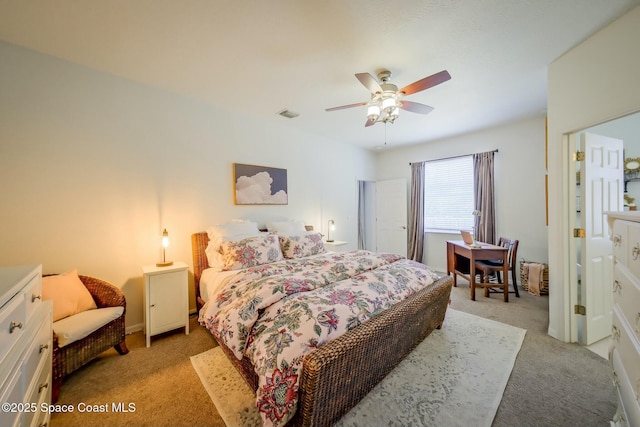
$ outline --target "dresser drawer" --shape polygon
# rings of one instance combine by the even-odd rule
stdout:
[[[34,330],[34,337],[30,341],[30,345],[27,350],[22,367],[24,378],[33,378],[43,363],[51,364],[52,341],[51,326],[51,319],[49,311],[43,310],[36,316],[35,321],[39,321],[38,325]]]
[[[619,405],[617,413],[623,420],[615,419],[616,425],[635,426],[640,426],[640,406],[637,400],[637,393],[630,381],[620,356],[617,349],[615,347],[610,354],[610,359],[612,367],[614,382],[618,396]]]
[[[40,274],[36,274],[29,282],[25,287],[24,294],[26,310],[26,318],[29,319],[42,301],[42,282]]]
[[[627,322],[631,327],[633,335],[640,341],[640,281],[631,275],[630,271],[625,267],[617,264],[615,268],[613,290],[613,301],[619,308],[622,315],[626,318]]]
[[[22,381],[19,371],[14,371],[4,384],[0,384],[0,402],[4,404],[17,405],[6,410],[0,411],[0,426],[10,426],[19,425],[22,412],[18,411],[17,404],[23,404]]]
[[[51,385],[52,377],[51,370],[44,369],[38,377],[38,380],[28,396],[26,401],[32,404],[35,404],[35,411],[31,411],[25,414],[25,418],[23,424],[26,426],[33,425],[32,423],[39,415],[42,402],[49,403],[51,400]]]
[[[633,390],[636,405],[640,406],[640,342],[635,338],[635,334],[629,330],[629,325],[622,316],[618,306],[614,306],[612,320],[613,320],[612,333],[612,343],[615,347],[615,351],[619,354],[620,360],[624,368],[626,376]]]
[[[26,310],[22,294],[12,299],[3,307],[0,313],[0,362],[4,362],[5,358],[22,335],[26,326]]]
[[[617,262],[623,264],[628,265],[628,251],[629,253],[628,242],[629,238],[628,233],[628,222],[624,221],[616,220],[613,225],[612,237],[613,245],[613,254]]]

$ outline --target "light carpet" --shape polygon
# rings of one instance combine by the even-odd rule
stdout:
[[[518,353],[523,342],[526,330],[448,308],[443,328],[435,331],[420,344],[355,407],[335,425],[346,427],[365,426],[491,426]],[[260,426],[261,422],[255,404],[255,395],[228,360],[220,348],[216,347],[203,353],[191,357],[192,363],[211,399],[227,426]]]

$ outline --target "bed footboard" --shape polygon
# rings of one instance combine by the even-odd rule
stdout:
[[[397,304],[354,329],[308,354],[304,357],[299,392],[298,411],[289,424],[297,426],[331,426],[353,407],[408,354],[435,329],[442,325],[448,305],[453,281],[451,277],[445,276],[406,300]]]

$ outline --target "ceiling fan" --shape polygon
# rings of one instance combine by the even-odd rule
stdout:
[[[371,92],[371,98],[369,101],[335,107],[325,109],[326,112],[368,105],[367,120],[364,127],[371,126],[378,122],[393,123],[399,114],[399,109],[405,110],[420,114],[427,114],[433,110],[433,107],[420,103],[404,100],[404,96],[410,95],[430,88],[449,80],[452,76],[445,70],[424,78],[404,87],[400,89],[394,84],[390,83],[391,72],[387,70],[381,70],[377,74],[380,84],[370,73],[359,73],[355,74],[356,78]]]

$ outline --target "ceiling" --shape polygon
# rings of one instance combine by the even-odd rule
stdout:
[[[167,90],[335,140],[372,149],[427,142],[545,113],[546,107],[547,65],[601,28],[639,4],[640,0],[413,0],[335,0],[313,1],[285,0],[100,0],[0,0],[0,40],[64,59],[81,65]],[[391,81],[401,87],[446,68],[453,79],[406,99],[435,107],[428,116],[403,111],[393,125],[376,124],[365,129],[366,106],[325,113],[325,108],[369,100],[369,93],[353,74],[366,72],[374,75],[382,67],[392,71]],[[277,113],[285,108],[300,114],[292,120]]]

